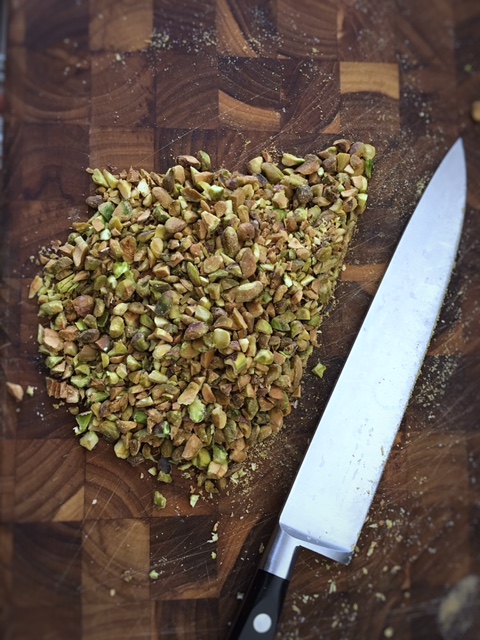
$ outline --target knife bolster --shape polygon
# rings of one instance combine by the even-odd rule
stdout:
[[[278,525],[271,538],[263,555],[261,565],[261,569],[280,578],[289,581],[291,576],[296,557],[301,546],[297,540],[282,530]]]

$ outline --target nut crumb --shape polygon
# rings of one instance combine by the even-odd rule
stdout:
[[[480,122],[480,100],[477,100],[472,103],[471,111],[471,115],[472,119],[476,122]]]
[[[7,382],[6,385],[7,391],[12,398],[17,402],[22,402],[24,395],[24,391],[23,387],[19,384],[10,382]]]

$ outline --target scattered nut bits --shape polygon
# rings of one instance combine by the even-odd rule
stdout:
[[[24,395],[24,391],[23,387],[19,384],[14,383],[10,382],[6,382],[7,391],[12,398],[18,403],[22,402]]]
[[[91,451],[101,436],[114,444],[115,455],[137,465],[145,461],[158,467],[158,480],[170,483],[172,464],[197,471],[198,486],[212,493],[226,486],[227,478],[246,460],[248,449],[278,431],[301,393],[300,383],[307,361],[317,343],[317,331],[328,308],[358,216],[365,209],[375,150],[371,145],[339,139],[329,148],[302,158],[286,152],[278,164],[266,153],[249,161],[248,174],[212,169],[208,153],[179,156],[165,174],[133,169],[121,171],[90,169],[97,191],[86,202],[95,211],[88,221],[75,223],[66,243],[56,242],[40,255],[42,273],[33,279],[29,296],[38,298],[40,323],[38,330],[39,350],[48,369],[47,389],[50,396],[73,405],[80,443]],[[164,507],[161,493],[156,492],[157,507]],[[314,371],[323,376],[323,364]]]
[[[476,122],[480,122],[480,100],[476,101],[475,100],[472,104],[471,111],[471,115],[472,119]]]

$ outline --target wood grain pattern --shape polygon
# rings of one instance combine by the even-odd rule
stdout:
[[[340,89],[342,94],[351,93],[373,92],[382,94],[395,100],[399,100],[400,94],[399,69],[397,64],[392,63],[358,62],[340,62]]]
[[[0,634],[7,640],[141,640],[211,640],[223,638],[254,571],[318,420],[408,218],[442,156],[460,133],[468,156],[469,187],[465,226],[458,261],[437,329],[351,565],[344,568],[303,550],[300,554],[278,631],[278,640],[381,640],[391,631],[397,640],[471,640],[476,637],[480,599],[474,594],[474,610],[462,608],[463,620],[474,621],[464,634],[457,619],[448,630],[439,623],[438,611],[451,589],[463,579],[480,574],[480,437],[478,433],[480,361],[480,129],[468,118],[471,102],[480,97],[480,8],[474,0],[388,0],[376,4],[358,0],[137,0],[117,1],[10,0],[6,132],[3,178],[0,309],[1,363],[0,380]],[[342,136],[373,142],[378,150],[368,208],[352,244],[334,305],[322,329],[322,344],[311,360],[328,365],[322,383],[307,373],[302,398],[281,434],[254,453],[243,477],[225,493],[189,506],[192,479],[177,471],[173,485],[160,485],[168,501],[166,510],[153,509],[152,493],[160,484],[145,471],[117,459],[104,441],[91,453],[80,448],[72,435],[73,420],[65,407],[54,409],[44,389],[44,370],[35,348],[36,308],[27,295],[28,283],[39,268],[31,257],[53,238],[66,238],[70,225],[89,215],[83,200],[92,192],[86,167],[113,165],[164,171],[178,154],[209,150],[215,167],[243,168],[248,160],[266,149],[303,154],[325,146]],[[36,387],[35,395],[18,406],[6,395],[5,379]]]

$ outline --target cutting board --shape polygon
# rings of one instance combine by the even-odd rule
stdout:
[[[7,60],[6,127],[2,221],[2,378],[36,389],[18,405],[2,389],[1,448],[0,600],[3,610],[3,637],[7,640],[154,640],[209,640],[223,638],[251,578],[308,443],[399,237],[436,166],[459,134],[465,138],[470,182],[465,226],[459,257],[440,321],[352,563],[346,568],[302,550],[279,626],[278,639],[451,640],[476,637],[471,629],[480,605],[480,405],[478,387],[480,368],[480,128],[469,119],[470,102],[480,97],[480,5],[474,0],[389,0],[379,3],[362,0],[127,0],[11,0]],[[249,459],[243,476],[224,493],[189,506],[190,480],[177,473],[174,483],[163,490],[168,502],[163,512],[152,508],[152,493],[158,486],[148,473],[117,459],[104,441],[90,453],[79,446],[72,432],[73,419],[63,406],[55,410],[44,388],[44,369],[36,351],[36,307],[27,297],[28,283],[38,270],[33,256],[53,239],[65,239],[72,223],[89,216],[84,200],[93,190],[85,168],[110,165],[165,171],[177,154],[208,150],[214,166],[244,169],[247,161],[265,149],[303,154],[328,145],[341,136],[374,144],[378,151],[367,210],[352,243],[332,311],[322,328],[320,349],[311,359],[328,365],[323,381],[307,373],[301,399],[281,433]]]

